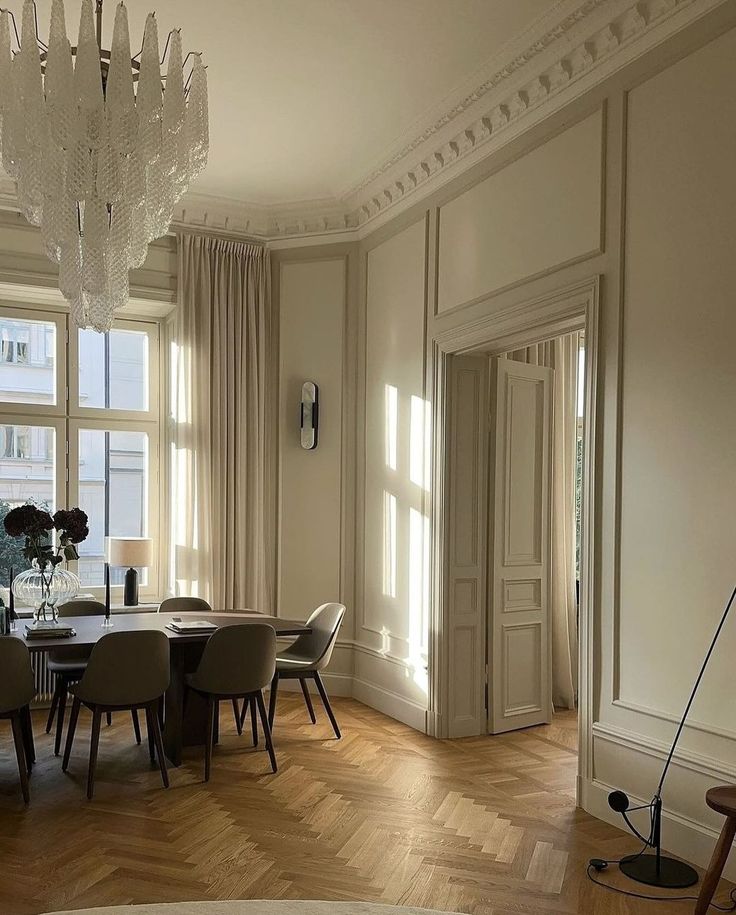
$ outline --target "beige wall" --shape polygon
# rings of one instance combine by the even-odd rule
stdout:
[[[644,795],[662,762],[649,747],[667,745],[734,581],[733,507],[736,502],[736,478],[732,456],[736,447],[736,369],[733,358],[736,322],[733,300],[736,277],[733,241],[736,236],[736,178],[730,153],[736,146],[736,119],[722,116],[733,99],[730,87],[736,77],[736,30],[731,31],[633,88],[628,97],[621,399],[621,446],[620,569],[612,565],[611,603],[603,608],[601,623],[604,652],[610,659],[601,679],[601,708],[594,732],[597,777],[603,784],[619,784]],[[687,850],[702,861],[712,842],[699,824],[717,824],[703,805],[703,792],[713,783],[733,781],[736,774],[736,721],[731,700],[736,629],[729,624],[716,651],[682,738],[680,760],[672,772],[665,799],[683,819]]]
[[[344,259],[340,259],[285,263],[281,266],[280,287],[280,404],[279,417],[280,463],[279,512],[280,536],[278,605],[280,615],[293,618],[304,618],[319,604],[340,598],[342,374],[343,368],[343,323],[346,283]],[[299,407],[303,381],[314,381],[320,388],[320,418],[318,447],[310,452],[300,448]]]
[[[364,385],[359,394],[358,429],[366,429],[357,476],[357,598],[354,695],[418,727],[421,706],[438,715],[438,698],[418,695],[407,634],[405,604],[384,594],[382,492],[403,481],[387,470],[383,436],[386,382],[418,397],[430,397],[434,338],[553,294],[558,290],[599,277],[601,294],[596,517],[597,552],[591,650],[593,709],[583,740],[591,764],[580,784],[583,805],[607,818],[606,792],[615,785],[643,797],[651,796],[680,710],[734,575],[730,519],[736,488],[733,470],[736,313],[733,308],[736,185],[732,165],[736,122],[726,114],[736,73],[736,34],[733,8],[637,63],[361,243]],[[702,801],[708,785],[736,779],[736,736],[729,662],[736,640],[732,626],[724,639],[671,772],[667,795],[666,845],[703,864],[712,849],[715,822]],[[495,257],[511,225],[516,243],[506,258]],[[527,168],[529,182],[514,180]],[[426,311],[419,304],[426,288]]]

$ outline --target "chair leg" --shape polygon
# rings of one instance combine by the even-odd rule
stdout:
[[[273,725],[274,721],[278,688],[279,676],[277,671],[272,680],[270,688],[268,719],[270,728],[273,729]]]
[[[55,686],[46,726],[46,733],[49,734],[51,730],[58,705],[61,679],[58,675],[55,679]]]
[[[28,804],[30,799],[27,762],[25,755],[21,717],[19,712],[13,712],[11,719],[11,724],[20,779],[23,798],[25,803]]]
[[[61,741],[62,737],[66,703],[68,692],[68,684],[65,678],[60,677],[60,685],[58,703],[56,732],[54,750],[56,756],[60,756]]]
[[[340,740],[341,734],[337,722],[332,710],[327,694],[320,676],[316,670],[313,675],[323,704],[332,725],[336,738]]]
[[[721,875],[726,863],[736,832],[736,817],[727,817],[722,828],[707,870],[703,879],[693,915],[706,915],[718,885]]]
[[[62,765],[62,771],[67,771],[73,744],[81,703],[79,699],[75,696],[73,701],[67,733],[67,737]]]
[[[205,752],[205,781],[209,781],[214,740],[216,700],[212,697],[208,695],[207,700],[207,722]]]
[[[106,723],[108,727],[112,725],[112,713],[110,712],[106,712]]]
[[[148,711],[148,707],[146,707],[146,719],[147,737],[150,761],[153,766],[156,762],[155,755],[155,739],[153,730]]]
[[[139,746],[141,743],[141,736],[140,727],[137,710],[132,708],[131,713],[136,742]]]
[[[256,700],[255,696],[251,696],[250,701],[244,700],[244,709],[249,703],[250,707],[252,727],[252,739],[254,748],[258,746],[258,730],[256,710]]]
[[[270,760],[273,773],[277,773],[277,764],[272,739],[271,729],[269,723],[262,692],[260,690],[254,695],[257,703],[265,738],[266,746]]]
[[[165,705],[164,696],[162,695],[159,699],[157,703],[157,712],[159,720],[159,726],[162,731],[164,727],[164,713]]]
[[[240,711],[237,699],[233,698],[232,700],[232,704],[236,729],[239,736],[242,735],[242,727],[240,715]]]
[[[311,699],[305,678],[299,678],[299,681],[312,724],[316,724],[316,719]]]
[[[35,746],[34,740],[32,719],[29,706],[25,706],[21,711],[24,741],[24,747],[26,759],[29,775],[36,761]]]
[[[165,788],[169,788],[169,780],[158,714],[158,703],[155,702],[146,708],[146,713],[149,731],[153,732],[157,756],[163,784]]]
[[[92,800],[94,791],[94,783],[98,752],[102,713],[100,708],[96,706],[93,709],[93,717],[90,747],[90,751],[87,788],[87,796],[88,800]]]
[[[219,700],[215,699],[214,714],[214,736],[213,741],[214,745],[219,744],[219,740],[220,708]]]

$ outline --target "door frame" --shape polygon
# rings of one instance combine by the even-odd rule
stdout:
[[[595,563],[597,542],[596,524],[600,517],[597,495],[595,454],[599,365],[599,318],[600,276],[595,276],[469,323],[437,333],[431,341],[433,422],[431,537],[431,583],[428,732],[437,737],[448,737],[450,682],[453,676],[447,634],[450,630],[450,605],[446,570],[454,520],[449,502],[451,490],[447,476],[448,465],[449,411],[447,402],[449,361],[453,355],[479,353],[498,355],[574,331],[584,330],[586,338],[581,567],[579,623],[579,738],[578,799],[581,782],[592,772],[592,720],[594,695],[593,670],[594,656],[593,605],[598,586]],[[473,671],[477,683],[486,683],[485,667]]]

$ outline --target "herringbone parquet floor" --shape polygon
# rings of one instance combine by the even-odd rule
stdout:
[[[489,915],[559,915],[571,913],[651,913],[651,904],[633,902],[593,886],[585,879],[585,863],[591,855],[614,857],[636,848],[633,839],[574,808],[575,734],[571,720],[498,737],[439,742],[424,736],[350,699],[334,701],[344,739],[335,741],[320,709],[317,727],[310,725],[300,698],[286,695],[280,701],[275,738],[280,769],[276,776],[269,773],[265,752],[251,750],[249,736],[237,737],[228,708],[221,709],[221,745],[216,749],[212,781],[204,785],[201,753],[191,752],[182,768],[171,770],[172,788],[162,790],[157,772],[148,767],[147,747],[134,744],[129,717],[122,713],[103,731],[94,802],[83,799],[89,721],[82,718],[69,773],[63,775],[39,713],[34,717],[38,760],[31,782],[31,806],[23,809],[6,729],[0,735],[0,914],[19,915],[96,905],[229,898],[305,898],[378,901]],[[689,911],[685,903],[656,906],[657,913]]]

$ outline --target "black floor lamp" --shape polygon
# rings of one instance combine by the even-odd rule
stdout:
[[[649,804],[631,807],[628,796],[622,791],[614,791],[609,794],[608,801],[610,808],[621,814],[630,830],[645,844],[640,853],[622,858],[618,863],[621,871],[632,879],[653,886],[665,888],[682,888],[694,885],[698,880],[698,874],[689,864],[661,854],[662,789],[676,748],[692,705],[708,664],[736,597],[736,587],[734,587],[708,649],[679,723],[653,798]],[[644,835],[631,823],[628,814],[636,810],[650,810],[650,826],[648,835]],[[589,869],[602,870],[610,863],[602,859],[592,859],[589,863]],[[643,852],[648,848],[654,849],[650,855]]]

